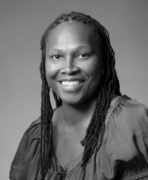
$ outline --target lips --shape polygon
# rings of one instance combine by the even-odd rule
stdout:
[[[65,91],[74,92],[78,91],[81,87],[83,85],[84,79],[80,78],[82,79],[67,78],[63,78],[65,79],[62,79],[59,81],[63,90]]]
[[[62,78],[58,78],[58,80],[57,81],[61,83],[72,83],[83,82],[86,80],[82,77],[64,77]]]

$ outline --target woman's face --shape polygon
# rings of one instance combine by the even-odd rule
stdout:
[[[65,22],[59,25],[50,32],[46,44],[46,78],[49,85],[53,90],[61,99],[65,103],[72,105],[80,105],[96,98],[95,96],[97,88],[99,87],[101,76],[102,69],[101,64],[101,54],[99,46],[99,40],[96,40],[93,35],[92,29],[88,26],[81,23],[71,21],[73,22]]]

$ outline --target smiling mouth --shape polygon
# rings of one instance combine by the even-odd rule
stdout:
[[[79,84],[81,82],[77,80],[78,81],[62,81],[61,84],[65,86],[74,86]]]
[[[78,91],[81,87],[83,83],[83,81],[77,80],[64,80],[59,83],[61,84],[64,91],[73,92],[74,92]]]

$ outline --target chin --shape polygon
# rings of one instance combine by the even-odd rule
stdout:
[[[76,95],[76,97],[74,96],[70,97],[66,97],[62,98],[62,102],[68,105],[75,106],[79,106],[83,104],[84,103],[84,99],[83,101],[82,99],[77,97]]]

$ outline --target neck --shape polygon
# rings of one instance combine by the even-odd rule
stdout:
[[[95,108],[96,100],[94,100],[94,101],[80,105],[81,106],[77,107],[67,104],[63,102],[61,108],[61,113],[62,113],[64,118],[63,118],[67,126],[73,128],[85,128],[85,130],[88,126],[91,120],[91,118]]]

